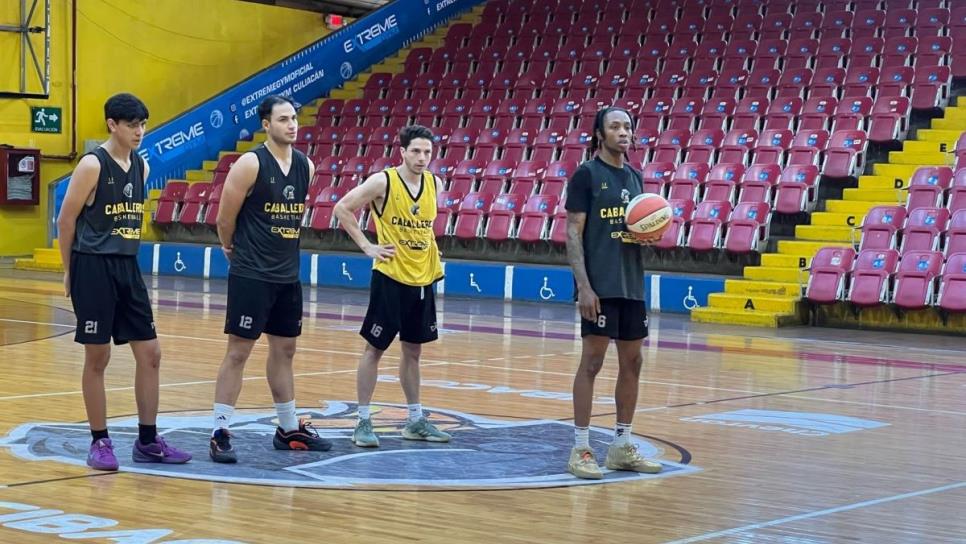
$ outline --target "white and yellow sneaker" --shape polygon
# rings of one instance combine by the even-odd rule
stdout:
[[[603,475],[598,465],[593,452],[591,449],[574,447],[571,452],[568,467],[568,472],[581,479],[602,479]]]
[[[605,465],[609,470],[631,471],[645,473],[658,473],[663,469],[660,463],[646,459],[639,453],[637,445],[630,443],[621,445],[611,445],[608,449]]]

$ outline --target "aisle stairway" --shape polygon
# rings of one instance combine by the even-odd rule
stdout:
[[[932,120],[931,128],[919,130],[915,140],[904,141],[902,150],[889,153],[889,162],[873,165],[873,174],[860,176],[858,188],[845,189],[842,200],[825,200],[824,211],[812,213],[810,225],[797,225],[794,240],[778,241],[778,253],[762,254],[761,266],[746,266],[743,279],[726,280],[725,292],[710,295],[709,306],[692,310],[692,321],[770,327],[798,324],[804,319],[801,295],[808,278],[807,268],[813,255],[822,247],[838,245],[846,246],[859,243],[859,227],[867,211],[874,206],[905,204],[908,183],[915,170],[921,166],[952,166],[955,159],[952,152],[960,135],[966,128],[966,99],[959,97],[956,106],[947,107],[943,117]]]

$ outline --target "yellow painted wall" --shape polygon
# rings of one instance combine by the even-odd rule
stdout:
[[[77,0],[78,151],[82,152],[84,140],[104,140],[107,136],[103,118],[103,102],[117,92],[132,92],[144,100],[151,113],[148,130],[329,33],[320,14],[233,0],[160,0],[148,2],[121,0]],[[52,0],[52,48],[51,97],[48,101],[0,98],[0,142],[20,146],[39,146],[45,155],[64,155],[70,152],[70,128],[75,119],[70,109],[70,32],[71,0]],[[67,173],[73,164],[45,160],[42,164],[42,206],[30,209],[0,208],[0,256],[25,254],[47,242],[46,183]],[[30,132],[29,107],[33,105],[62,106],[65,114],[63,135],[43,135]],[[0,86],[19,82],[19,68],[11,61],[7,38],[0,36]],[[19,2],[0,1],[0,24],[13,24],[19,16]],[[19,49],[12,51],[16,62]]]
[[[9,144],[19,147],[40,148],[44,153],[53,155],[66,154],[70,152],[70,60],[71,46],[69,12],[63,5],[65,0],[53,0],[51,15],[51,70],[50,100],[31,100],[0,98],[0,144]],[[0,206],[0,255],[15,255],[29,253],[33,247],[45,244],[47,235],[47,197],[46,182],[69,172],[71,166],[68,162],[42,161],[41,168],[42,179],[40,192],[41,202],[40,206]],[[3,31],[0,35],[0,91],[20,91],[20,35]],[[39,106],[49,105],[63,107],[63,134],[30,133],[30,105]],[[0,25],[17,25],[20,21],[20,2],[0,2]],[[27,74],[28,92],[40,92],[41,88],[33,69],[29,68]],[[43,34],[30,37],[42,63]],[[39,9],[29,24],[43,26],[43,11]]]

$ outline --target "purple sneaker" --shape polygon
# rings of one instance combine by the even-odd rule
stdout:
[[[92,443],[87,460],[87,465],[96,470],[114,471],[118,470],[118,462],[113,450],[112,441],[108,438],[103,438]]]
[[[181,464],[191,461],[192,455],[167,444],[162,436],[158,435],[155,443],[145,445],[138,440],[135,441],[132,453],[133,462],[146,463]]]

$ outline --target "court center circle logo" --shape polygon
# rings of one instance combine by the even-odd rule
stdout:
[[[185,465],[134,464],[129,453],[137,433],[136,416],[108,422],[122,472],[231,483],[257,484],[273,486],[368,490],[443,489],[516,489],[616,483],[689,474],[701,470],[697,467],[661,458],[663,453],[677,453],[634,437],[641,453],[650,458],[660,458],[664,471],[655,475],[606,470],[603,480],[580,480],[565,471],[573,441],[573,426],[554,420],[496,420],[449,410],[427,409],[425,414],[437,427],[453,435],[453,441],[443,444],[403,440],[400,433],[408,415],[405,405],[374,405],[373,423],[381,443],[379,448],[365,449],[354,446],[350,440],[357,418],[356,403],[336,401],[319,410],[300,410],[301,417],[309,417],[320,435],[334,442],[329,452],[276,451],[271,442],[277,423],[274,410],[237,411],[231,425],[232,443],[240,458],[237,465],[216,464],[209,459],[207,437],[211,430],[211,415],[207,411],[160,415],[157,425],[168,441],[192,453],[193,460]],[[30,460],[52,460],[84,467],[91,437],[86,423],[26,423],[0,439],[0,447],[8,447],[15,456]],[[613,433],[610,429],[591,428],[591,443],[602,462]]]

